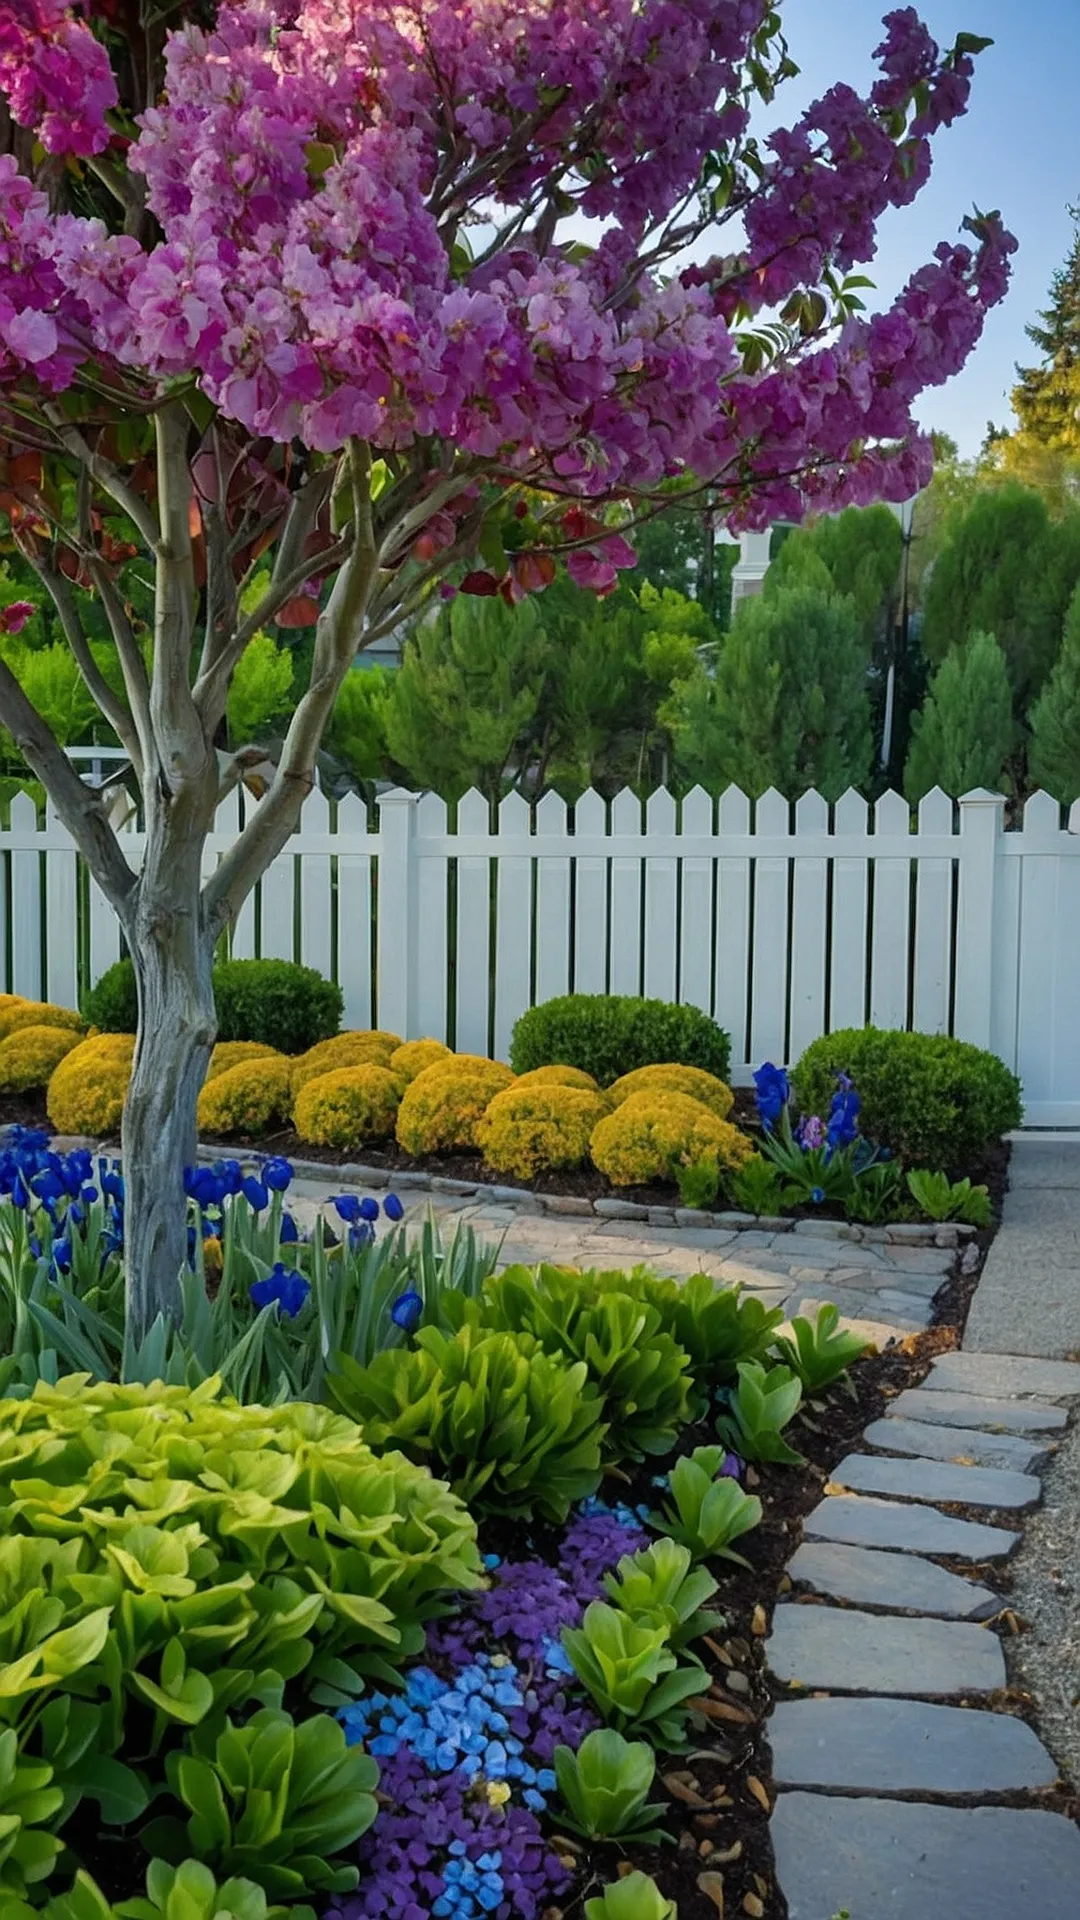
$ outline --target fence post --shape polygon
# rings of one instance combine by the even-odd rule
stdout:
[[[958,900],[953,1028],[956,1037],[986,1049],[991,1045],[995,932],[995,888],[1000,840],[1003,828],[1004,796],[977,788],[960,797],[959,895]]]
[[[416,965],[418,940],[416,829],[419,795],[397,787],[381,796],[378,803],[379,818],[377,890],[377,1017],[379,1028],[400,1034],[403,1039],[412,1038],[416,1007]]]

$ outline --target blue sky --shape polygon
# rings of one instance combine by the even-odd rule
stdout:
[[[938,240],[956,238],[959,222],[976,201],[984,210],[997,207],[1020,243],[1009,296],[990,317],[981,342],[962,374],[928,393],[920,410],[921,423],[950,432],[967,455],[976,452],[989,418],[1002,425],[1013,422],[1008,400],[1016,361],[1031,357],[1023,326],[1045,302],[1051,274],[1067,253],[1072,230],[1067,206],[1080,203],[1080,0],[915,0],[919,11],[941,45],[950,45],[960,30],[994,36],[995,44],[978,57],[968,116],[938,136],[932,177],[914,205],[888,215],[880,224],[878,257],[870,268],[883,300],[890,299],[912,270],[929,258]],[[889,0],[787,0],[782,12],[792,54],[803,72],[779,94],[775,111],[788,124],[806,103],[840,78],[863,87],[873,75],[872,51],[882,37],[878,29]]]

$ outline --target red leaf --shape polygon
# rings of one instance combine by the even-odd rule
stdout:
[[[478,570],[469,572],[460,583],[460,592],[481,597],[491,597],[499,593],[499,584],[494,575],[486,571]]]
[[[297,595],[285,602],[276,616],[276,623],[279,627],[290,629],[303,628],[313,624],[317,621],[320,609],[317,601],[307,595]]]
[[[554,581],[556,574],[556,564],[551,554],[543,551],[527,551],[514,556],[512,562],[513,571],[519,585],[526,593],[543,591]]]

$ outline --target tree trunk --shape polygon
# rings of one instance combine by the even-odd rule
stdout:
[[[211,971],[214,946],[203,928],[200,907],[201,835],[196,847],[168,844],[157,853],[149,846],[128,931],[138,988],[139,1025],[135,1059],[121,1126],[124,1176],[128,1339],[138,1344],[160,1313],[176,1321],[180,1314],[180,1274],[187,1257],[187,1209],[182,1171],[194,1162],[197,1138],[196,1109],[216,1031]]]

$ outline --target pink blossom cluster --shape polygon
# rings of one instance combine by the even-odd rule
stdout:
[[[464,470],[539,485],[582,501],[631,497],[686,471],[730,488],[734,525],[915,490],[928,473],[928,447],[912,426],[914,400],[962,366],[1006,280],[1011,239],[993,219],[979,223],[976,246],[942,246],[886,313],[801,341],[762,372],[746,372],[735,333],[735,309],[765,309],[872,254],[879,215],[911,198],[927,174],[930,133],[964,109],[971,59],[941,54],[911,9],[888,16],[880,79],[867,99],[838,85],[771,144],[773,157],[759,186],[744,162],[743,67],[767,16],[767,0],[255,0],[219,9],[213,31],[183,25],[167,41],[164,89],[127,156],[161,232],[148,246],[97,221],[53,213],[11,159],[0,159],[0,379],[60,392],[91,356],[155,381],[192,374],[221,412],[252,435],[333,452],[351,435],[399,452],[432,441],[456,448]],[[727,155],[748,249],[670,278],[663,253],[648,271],[639,258],[672,210],[691,198],[707,152]],[[0,0],[0,78],[19,114],[57,113],[37,55],[19,55],[6,22],[29,20],[28,0]],[[603,591],[633,553],[590,520],[571,563],[576,576]],[[68,100],[68,150],[96,150],[108,101],[102,85]],[[593,252],[560,243],[558,218],[580,209],[609,221]],[[87,28],[43,0],[43,36],[82,35],[86,73],[102,50]],[[501,244],[463,243],[492,230],[500,203],[523,216]],[[454,540],[453,502],[428,537],[434,550]]]
[[[88,155],[102,151],[111,138],[105,115],[117,105],[118,92],[106,50],[63,0],[0,0],[0,91],[6,95],[12,116],[19,125],[34,129],[45,148],[55,154]]]

